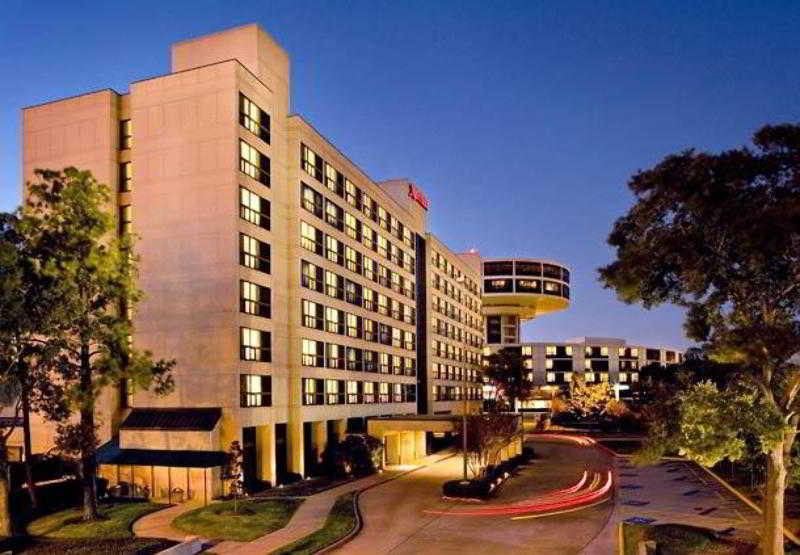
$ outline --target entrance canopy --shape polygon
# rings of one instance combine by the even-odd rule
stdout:
[[[367,431],[369,435],[380,438],[387,434],[416,431],[427,432],[452,432],[454,428],[453,422],[461,417],[454,415],[407,415],[405,416],[397,416],[369,417],[367,424]]]

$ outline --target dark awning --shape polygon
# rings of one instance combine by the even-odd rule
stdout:
[[[224,451],[194,451],[131,449],[120,449],[119,444],[119,439],[116,437],[99,447],[97,451],[97,464],[124,465],[199,468],[207,468],[225,466],[228,456]]]
[[[222,412],[221,408],[134,408],[121,425],[121,429],[160,430],[187,431],[209,431],[214,429],[221,416]]]

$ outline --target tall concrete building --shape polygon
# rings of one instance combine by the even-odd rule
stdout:
[[[366,431],[365,418],[390,415],[445,414],[478,409],[481,403],[480,354],[482,335],[479,255],[453,253],[427,230],[428,201],[421,189],[405,178],[376,183],[305,120],[289,113],[289,56],[256,24],[174,44],[171,73],[131,83],[127,94],[107,89],[23,109],[23,177],[31,181],[34,169],[73,166],[91,170],[98,180],[114,186],[120,233],[135,233],[143,299],[133,311],[134,345],[159,357],[176,358],[174,393],[162,398],[124,383],[107,390],[98,408],[101,470],[109,479],[147,486],[156,498],[178,487],[191,497],[219,495],[225,452],[234,440],[243,444],[245,480],[279,483],[291,474],[312,475],[327,444],[346,433]],[[387,462],[402,462],[426,454],[424,431],[383,433]],[[51,447],[52,425],[39,421],[33,430],[36,451]]]

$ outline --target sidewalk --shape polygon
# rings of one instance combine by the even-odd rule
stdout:
[[[187,502],[182,504],[177,505],[145,515],[134,522],[133,527],[134,536],[156,538],[163,538],[175,541],[183,542],[190,535],[171,526],[172,521],[182,514],[189,511],[202,506],[202,502]]]

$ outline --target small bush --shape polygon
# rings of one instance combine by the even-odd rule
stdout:
[[[533,448],[531,447],[525,446],[522,450],[521,456],[523,460],[523,462],[528,462],[534,458],[535,456],[535,452]]]
[[[279,480],[280,483],[285,485],[292,484],[303,480],[302,474],[292,472],[288,472],[282,476]]]
[[[486,479],[479,479],[475,480],[471,480],[465,483],[460,480],[454,480],[443,483],[443,495],[455,498],[480,499],[485,499],[491,496],[496,489],[491,487],[493,481]]]
[[[323,467],[330,476],[337,477],[352,475],[362,477],[375,473],[381,466],[383,446],[379,439],[367,435],[355,434],[346,437],[343,441],[336,443],[331,443],[322,455]]]

